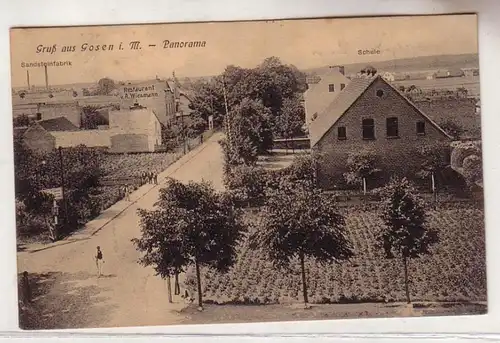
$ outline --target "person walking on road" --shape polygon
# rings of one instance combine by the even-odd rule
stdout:
[[[127,185],[125,185],[125,196],[127,201],[130,201],[130,187],[127,183]]]
[[[102,250],[101,252],[100,246],[97,246],[97,249],[95,257],[95,261],[97,270],[98,277],[99,279],[102,275],[102,271],[104,262],[103,257]]]

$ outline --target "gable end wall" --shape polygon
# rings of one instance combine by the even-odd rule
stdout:
[[[343,175],[347,170],[347,159],[350,152],[355,152],[367,148],[379,156],[381,167],[385,172],[384,174],[394,174],[413,175],[422,162],[415,159],[415,152],[423,145],[441,142],[445,143],[449,142],[449,138],[436,128],[428,121],[426,121],[426,134],[422,136],[416,134],[416,122],[425,118],[389,86],[380,80],[376,80],[357,100],[351,107],[330,129],[317,144],[315,149],[323,154],[323,161],[319,167],[320,185],[325,188],[333,188],[333,185],[343,185]],[[363,140],[362,135],[362,122],[363,118],[373,118],[375,122],[375,140]],[[386,121],[387,117],[398,117],[399,138],[386,138]],[[347,135],[347,140],[337,140],[337,128],[340,126],[346,127]],[[381,88],[384,92],[383,99],[377,98],[376,93]]]

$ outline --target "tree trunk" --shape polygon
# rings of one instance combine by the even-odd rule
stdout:
[[[168,302],[171,303],[173,302],[172,299],[171,281],[171,279],[169,275],[166,280],[167,284],[168,294]]]
[[[306,276],[304,259],[304,255],[302,252],[300,255],[301,272],[302,276],[303,295],[304,300],[304,304],[307,308],[308,302],[307,289],[306,280]]]
[[[201,310],[203,309],[202,296],[201,277],[200,273],[200,269],[197,258],[195,261],[196,274],[197,280],[198,298],[198,309]]]
[[[364,176],[362,179],[362,184],[363,194],[362,199],[363,197],[363,207],[366,207],[367,199],[367,194],[366,196],[367,190],[366,179]]]
[[[432,189],[433,197],[433,201],[434,207],[436,207],[437,201],[437,194],[436,190],[435,177],[433,172],[432,171],[431,176]]]
[[[411,302],[409,289],[408,270],[408,264],[407,257],[403,255],[404,273],[405,291],[406,295],[406,300],[409,305]]]
[[[179,295],[180,294],[180,290],[179,279],[178,277],[179,275],[176,271],[175,275],[175,279],[174,292],[175,295]]]

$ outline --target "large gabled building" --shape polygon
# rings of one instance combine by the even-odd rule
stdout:
[[[451,141],[451,137],[431,119],[419,109],[399,91],[380,76],[354,78],[344,89],[310,125],[309,130],[311,149],[322,154],[322,159],[318,169],[320,184],[323,188],[332,188],[343,181],[343,175],[347,170],[347,161],[350,153],[368,149],[378,156],[381,169],[389,173],[410,174],[415,172],[422,163],[415,158],[417,149],[424,145],[442,142],[446,144]]]
[[[305,105],[306,122],[306,126],[310,125],[317,117],[320,113],[326,109],[326,108],[336,96],[341,93],[346,86],[351,81],[345,76],[344,67],[342,66],[331,66],[327,73],[316,77],[308,79],[308,88],[303,96]]]

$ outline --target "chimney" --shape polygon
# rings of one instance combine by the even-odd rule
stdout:
[[[45,72],[45,79],[46,87],[47,91],[49,89],[48,74],[47,65],[44,66]]]
[[[335,66],[329,66],[329,68],[337,71],[343,75],[345,75],[345,67],[343,66],[337,65],[333,65]]]
[[[26,70],[27,76],[27,85],[29,91],[31,87],[30,86],[29,70]]]

